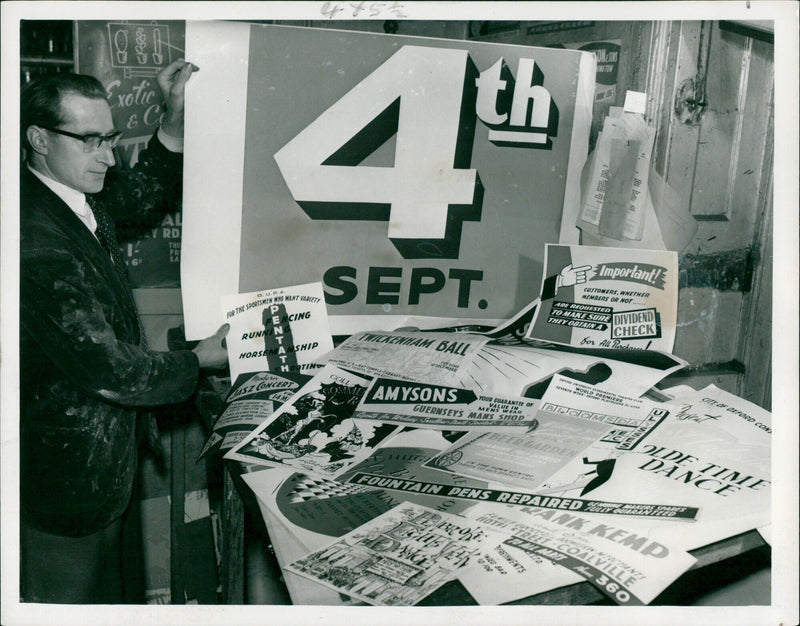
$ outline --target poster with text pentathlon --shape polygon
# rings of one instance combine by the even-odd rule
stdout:
[[[322,281],[333,334],[349,334],[358,330],[394,329],[409,317],[421,317],[438,326],[444,320],[500,320],[510,317],[539,293],[545,243],[576,243],[580,169],[587,155],[596,61],[591,53],[503,44],[259,24],[189,21],[186,26],[186,56],[201,68],[187,87],[187,102],[182,283],[187,338],[199,338],[217,330],[218,295]]]

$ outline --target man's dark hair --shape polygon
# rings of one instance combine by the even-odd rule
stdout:
[[[92,76],[69,73],[59,73],[38,80],[26,86],[22,91],[20,107],[20,119],[21,145],[25,148],[29,147],[26,136],[27,129],[33,125],[45,127],[56,128],[65,122],[61,105],[61,101],[64,96],[70,94],[79,95],[90,98],[106,99],[106,93],[101,82]]]

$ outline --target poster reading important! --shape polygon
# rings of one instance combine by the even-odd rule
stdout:
[[[600,247],[555,245],[547,244],[546,249],[546,265],[540,304],[527,334],[528,338],[580,347],[660,350],[668,353],[672,351],[677,327],[678,261],[676,252]]]
[[[594,86],[595,56],[585,52],[477,42],[244,23],[187,22],[187,56],[201,68],[187,87],[186,147],[182,279],[187,338],[213,333],[219,321],[209,316],[221,294],[322,281],[334,336],[362,330],[393,329],[409,316],[464,320],[496,320],[510,317],[539,293],[545,243],[559,241],[563,214],[577,215],[580,169],[586,156]]]

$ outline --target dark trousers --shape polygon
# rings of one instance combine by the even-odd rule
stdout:
[[[140,507],[137,493],[134,497],[125,514],[100,531],[88,536],[76,538],[51,534],[32,527],[22,519],[20,523],[20,581],[22,602],[33,602],[73,604],[97,604],[144,603],[144,571]]]
[[[68,604],[122,603],[121,554],[121,534],[122,520],[118,519],[104,529],[88,536],[76,538],[51,534],[34,528],[22,521],[21,526],[21,581],[23,600],[29,602],[63,603]]]

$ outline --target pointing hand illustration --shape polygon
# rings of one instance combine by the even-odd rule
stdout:
[[[577,284],[581,284],[587,282],[587,272],[592,269],[592,265],[586,265],[575,267],[571,264],[569,264],[560,271],[556,284],[556,290],[561,287],[568,287]]]

